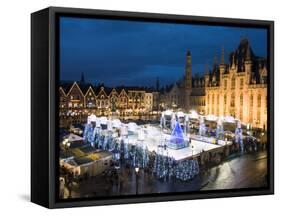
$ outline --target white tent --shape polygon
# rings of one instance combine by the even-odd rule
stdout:
[[[185,115],[182,111],[178,111],[180,112],[177,112],[177,117],[185,117]]]
[[[217,121],[218,119],[218,117],[214,115],[210,115],[212,114],[206,116],[206,120],[211,121]]]
[[[84,137],[81,137],[75,134],[71,133],[65,138],[69,141],[68,142],[72,143],[70,142],[77,142],[85,140],[82,138]]]
[[[138,127],[136,123],[132,122],[131,122],[129,123],[128,124],[128,130],[132,132],[135,132],[136,131]]]
[[[100,124],[105,125],[107,124],[107,118],[105,117],[100,117]]]
[[[116,119],[112,120],[112,126],[116,128],[120,128],[122,123],[121,122],[119,119]]]
[[[92,114],[93,115],[88,116],[87,121],[88,124],[92,123],[90,122],[95,122],[96,120],[96,116]]]

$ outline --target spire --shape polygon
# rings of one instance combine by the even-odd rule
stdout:
[[[160,88],[159,83],[159,77],[157,77],[156,80],[156,91],[159,92],[159,86]]]
[[[205,65],[205,75],[209,75],[209,67],[207,63]]]
[[[232,57],[232,66],[236,65],[235,64],[235,54],[233,52]]]
[[[185,76],[185,82],[186,88],[191,88],[192,72],[191,54],[189,50],[188,49],[186,56],[186,61]]]
[[[215,67],[218,63],[218,59],[216,53],[214,56],[214,65]]]
[[[81,76],[80,82],[82,83],[85,83],[84,73],[82,71]]]
[[[247,61],[251,60],[252,55],[251,52],[250,45],[248,44],[246,52],[246,59]]]
[[[221,64],[225,64],[224,55],[224,46],[222,46],[221,55]]]

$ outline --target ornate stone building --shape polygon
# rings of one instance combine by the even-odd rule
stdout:
[[[228,63],[225,62],[224,55],[224,51],[222,48],[221,60],[220,65],[215,58],[214,63],[211,69],[206,66],[205,75],[201,77],[197,75],[192,77],[191,54],[188,50],[186,57],[186,61],[185,76],[171,87],[162,92],[161,97],[161,103],[164,108],[180,108],[185,111],[195,110],[202,114],[209,114],[225,116],[229,115],[239,119],[246,124],[250,124],[254,127],[266,129],[267,121],[267,59],[255,55],[247,39],[242,39],[234,52],[230,53]]]
[[[237,49],[229,55],[229,64],[225,63],[224,58],[224,52],[222,49],[222,57],[219,65],[215,63],[211,71],[206,71],[205,75],[206,109],[205,108],[206,114],[213,114],[226,116],[229,115],[239,118],[242,122],[251,124],[255,127],[266,129],[267,121],[267,63],[266,59],[255,55],[247,39],[242,39]]]

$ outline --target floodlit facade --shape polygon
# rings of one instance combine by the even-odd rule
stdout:
[[[222,50],[222,57],[220,65],[214,64],[212,71],[207,70],[205,74],[205,82],[206,106],[205,110],[206,114],[212,114],[225,116],[229,115],[240,119],[242,122],[252,124],[251,126],[266,129],[267,127],[267,68],[266,59],[256,56],[252,50],[247,39],[242,39],[236,51],[231,53],[229,57],[229,64],[224,63],[224,53]]]
[[[240,119],[244,124],[249,124],[253,127],[267,129],[267,59],[255,55],[247,39],[242,39],[238,47],[235,52],[230,53],[229,58],[229,64],[224,61],[224,50],[222,49],[221,60],[220,65],[215,57],[212,69],[209,69],[207,64],[204,77],[198,75],[192,76],[191,65],[191,53],[187,51],[185,75],[176,83],[165,90],[161,99],[161,104],[165,109],[178,107],[186,111],[195,110],[201,114],[209,114],[221,116],[232,116]]]

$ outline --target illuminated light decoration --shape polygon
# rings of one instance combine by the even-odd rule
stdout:
[[[197,160],[186,160],[178,163],[174,168],[175,177],[180,180],[185,181],[189,180],[193,178],[197,175],[199,174],[199,165]]]
[[[83,139],[86,141],[91,143],[91,145],[93,145],[94,139],[94,132],[92,124],[85,124],[83,135]]]
[[[144,133],[143,128],[140,128],[139,132],[138,130],[138,140],[142,142],[143,142],[145,137]]]
[[[177,121],[176,118],[175,114],[173,112],[171,122],[171,129],[172,131],[175,127]]]
[[[198,119],[199,115],[198,114],[195,110],[191,110],[190,113],[189,117],[194,119]]]
[[[162,113],[160,119],[160,127],[164,129],[166,126],[166,120],[164,114],[165,113]]]
[[[177,112],[176,114],[178,118],[185,117],[185,114],[181,111]]]
[[[89,124],[93,122],[95,122],[97,117],[96,116],[92,114],[93,115],[88,116],[87,120],[87,124]]]
[[[188,135],[190,130],[189,123],[189,119],[188,115],[185,115],[184,118],[184,133],[186,136],[190,136]]]
[[[99,120],[100,120],[100,124],[106,125],[108,120],[107,119],[106,117],[100,117]]]
[[[218,118],[216,132],[216,139],[219,140],[219,139],[222,140],[224,139],[224,133],[222,121],[222,118]]]
[[[241,154],[245,153],[244,152],[244,148],[243,137],[242,133],[241,122],[239,121],[237,121],[237,126],[235,130],[235,142],[238,143],[239,143]]]
[[[206,118],[206,120],[211,121],[217,121],[218,119],[218,117],[214,115],[207,115]]]
[[[200,116],[199,122],[200,120],[199,131],[199,135],[201,136],[205,136],[206,130],[206,126],[205,125],[203,116]]]
[[[170,116],[174,113],[173,112],[172,110],[166,110],[165,112],[164,110],[164,115],[166,115]]]
[[[133,132],[137,131],[138,127],[136,123],[132,122],[128,123],[127,127],[128,125],[128,130],[129,132]]]
[[[182,129],[178,121],[176,121],[175,126],[172,132],[170,139],[168,143],[168,147],[172,149],[179,149],[183,148],[187,146],[186,143],[185,139],[184,138]]]
[[[165,145],[161,144],[157,146],[157,151],[154,163],[153,172],[155,173],[156,177],[162,179],[160,178],[165,178],[169,176],[169,172],[172,172],[172,170],[169,170],[169,163],[171,160],[169,156],[168,155],[168,150]]]
[[[112,126],[112,122],[113,121],[109,120],[107,122],[107,129],[108,131],[112,131],[113,127]]]
[[[178,162],[177,163],[173,157],[170,157],[164,153],[164,149],[160,146],[159,150],[157,152],[154,164],[153,172],[156,176],[157,178],[162,179],[169,179],[172,177],[174,177],[182,181],[187,181],[193,178],[197,175],[199,174],[199,165],[197,160],[187,160]]]
[[[101,127],[101,122],[100,118],[96,118],[96,128],[99,127],[97,128]]]
[[[225,116],[224,119],[225,122],[231,123],[235,123],[235,119],[231,116]]]
[[[115,128],[120,128],[122,124],[120,120],[119,119],[116,119],[112,120],[112,126]]]
[[[125,137],[128,136],[128,128],[126,124],[122,124],[121,127],[121,136]]]

